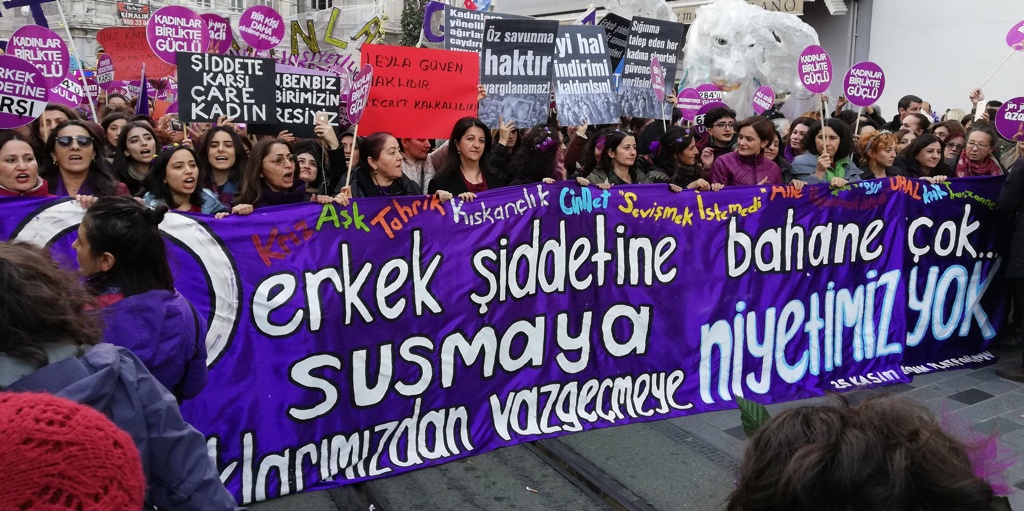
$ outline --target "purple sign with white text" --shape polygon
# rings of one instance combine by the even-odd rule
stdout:
[[[701,107],[712,102],[721,102],[724,97],[724,92],[717,86],[713,84],[703,84],[696,87],[696,91],[698,92],[701,99]]]
[[[1007,101],[999,108],[994,122],[1000,134],[1005,138],[1016,142],[1020,142],[1024,141],[1024,97],[1018,97]]]
[[[799,57],[798,67],[800,80],[807,90],[814,94],[822,94],[826,92],[831,84],[833,73],[833,68],[831,60],[827,52],[821,46],[815,45],[811,45],[806,48]]]
[[[876,103],[884,91],[885,77],[881,68],[874,62],[865,61],[853,65],[844,77],[843,92],[850,103],[859,107],[867,107]]]
[[[651,63],[650,68],[652,88],[653,88],[656,99],[660,102],[665,100],[665,70],[657,57],[653,57]]]
[[[762,86],[755,91],[752,101],[752,106],[755,113],[759,115],[772,108],[775,100],[775,94],[773,89],[768,86]]]
[[[204,53],[209,45],[209,35],[206,28],[206,22],[195,12],[185,7],[179,6],[166,6],[157,10],[149,20],[147,24],[147,40],[152,50],[160,59],[169,64],[176,65],[176,53],[181,52]]]
[[[225,18],[216,14],[209,13],[205,13],[200,16],[205,20],[207,32],[209,36],[209,45],[208,53],[224,54],[232,48],[233,36],[229,21]]]
[[[368,100],[369,90],[372,83],[373,69],[370,64],[365,64],[355,75],[352,80],[349,95],[347,99],[347,110],[349,121],[353,124],[358,124]]]
[[[113,59],[109,55],[105,53],[99,57],[95,74],[97,83],[100,87],[106,90],[113,81],[114,73]]]
[[[1000,273],[1007,244],[994,203],[1004,178],[953,179],[940,184],[895,177],[860,181],[838,190],[825,185],[728,187],[716,193],[674,192],[658,185],[621,185],[609,191],[565,181],[484,191],[473,202],[422,197],[357,198],[348,206],[309,203],[261,209],[249,216],[225,218],[170,212],[161,223],[176,287],[207,321],[208,384],[200,395],[180,405],[184,418],[210,439],[210,454],[228,488],[243,505],[290,493],[325,489],[429,467],[508,446],[587,430],[735,408],[736,396],[769,404],[909,381],[908,375],[994,360],[985,350],[1006,326],[1008,288]],[[0,199],[0,240],[17,239],[49,247],[71,265],[76,258],[69,247],[84,212],[69,199]]]
[[[48,87],[52,88],[59,85],[70,71],[70,61],[69,50],[64,40],[57,34],[51,30],[37,25],[26,25],[16,30],[8,42],[6,53],[25,60],[33,64],[43,75]]]
[[[68,75],[62,82],[55,87],[51,88],[49,92],[49,102],[61,104],[73,108],[78,106],[82,101],[84,95],[84,91],[80,82],[72,75]]]
[[[10,55],[2,54],[0,58],[0,69],[5,70],[0,76],[0,129],[11,129],[20,127],[30,123],[43,112],[49,97],[49,87],[47,81],[41,72],[31,63],[23,59]]]
[[[678,103],[677,105],[681,112],[683,119],[690,121],[694,120],[698,111],[703,104],[700,94],[695,88],[688,88],[681,91],[678,96]]]
[[[262,51],[271,49],[278,45],[283,39],[285,31],[284,20],[278,12],[271,7],[263,5],[254,5],[245,10],[239,20],[239,33],[244,42],[254,49]]]
[[[730,108],[726,104],[719,101],[712,101],[706,103],[699,108],[694,119],[694,129],[698,136],[703,137],[707,136],[708,129],[704,125],[704,115],[712,109],[717,107]]]

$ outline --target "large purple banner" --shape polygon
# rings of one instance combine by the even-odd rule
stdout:
[[[771,186],[675,193],[654,185],[583,189],[569,182],[480,193],[476,201],[440,203],[431,198],[359,199],[349,207],[308,205],[260,210],[250,216],[221,219],[171,214],[163,224],[179,289],[208,317],[210,380],[204,393],[181,407],[187,419],[205,434],[228,488],[244,503],[408,471],[518,443],[583,430],[734,407],[735,395],[768,404],[820,395],[825,392],[909,381],[904,369],[913,374],[992,359],[984,350],[1005,322],[1006,308],[1001,277],[1000,223],[993,207],[1002,179],[957,180],[941,185],[898,178],[860,182],[841,190]],[[82,210],[70,201],[15,200],[0,205],[0,237],[30,240],[67,255]]]

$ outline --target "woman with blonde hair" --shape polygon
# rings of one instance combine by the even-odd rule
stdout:
[[[906,171],[894,165],[897,153],[898,140],[894,134],[887,132],[874,132],[861,138],[857,146],[857,152],[860,156],[858,163],[861,169],[869,170],[870,174],[865,176],[868,180],[896,176],[906,176]]]

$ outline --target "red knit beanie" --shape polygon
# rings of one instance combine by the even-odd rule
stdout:
[[[67,510],[139,511],[142,507],[146,486],[138,451],[129,435],[96,410],[69,400],[46,394],[0,392],[0,478],[3,488],[0,492],[0,509]]]

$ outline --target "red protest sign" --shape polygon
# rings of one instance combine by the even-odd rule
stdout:
[[[370,89],[368,101],[359,126],[360,132],[367,134],[385,130],[399,138],[448,138],[456,121],[465,116],[477,116],[477,88],[479,73],[479,53],[371,44],[363,44],[362,49],[362,62],[372,65],[374,70],[373,85]]]
[[[176,67],[167,63],[157,57],[149,46],[145,25],[138,27],[122,27],[106,28],[99,31],[96,37],[98,42],[112,59],[114,69],[113,80],[138,80],[141,75],[142,64],[146,63],[146,78],[158,78],[172,75]]]

